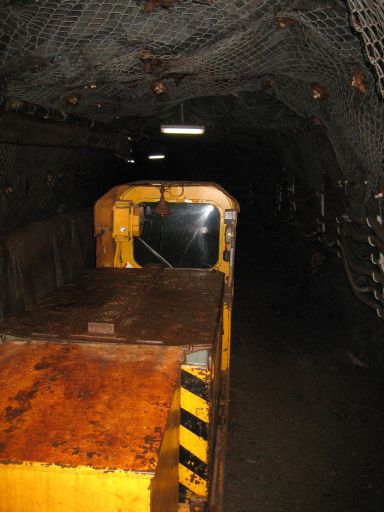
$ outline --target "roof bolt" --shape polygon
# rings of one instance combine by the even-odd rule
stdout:
[[[177,0],[145,0],[144,3],[144,11],[150,13],[155,11],[161,7],[167,9],[171,7],[175,4]]]
[[[151,60],[155,58],[155,56],[152,52],[151,50],[144,48],[140,49],[140,50],[138,55],[140,60],[144,61],[149,60]]]
[[[65,101],[69,104],[73,106],[77,106],[79,104],[80,100],[80,95],[76,94],[71,94],[65,98]]]
[[[316,83],[312,83],[310,87],[311,87],[311,95],[313,99],[317,101],[321,101],[326,99],[329,97],[329,93],[325,87],[321,85]]]
[[[273,81],[270,79],[262,79],[261,82],[261,89],[264,90],[268,89],[273,87]]]
[[[151,88],[152,92],[156,95],[159,96],[163,95],[168,92],[168,88],[166,84],[163,80],[157,80],[153,82],[152,81]]]
[[[296,23],[296,22],[294,19],[290,18],[278,17],[277,20],[277,26],[279,30],[283,30]]]
[[[311,122],[312,120],[312,125],[315,126],[323,127],[325,126],[323,122],[320,118],[316,117],[312,117]]]
[[[358,64],[357,63],[354,67],[353,72],[351,83],[351,87],[355,89],[362,94],[366,94],[366,86],[362,70],[360,65]]]
[[[159,0],[145,0],[144,3],[144,11],[148,13],[150,13],[156,11],[160,6]]]

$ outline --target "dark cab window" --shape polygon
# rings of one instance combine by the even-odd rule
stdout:
[[[179,203],[169,203],[171,214],[162,216],[158,215],[154,212],[157,203],[144,203],[144,222],[141,240],[134,239],[134,258],[140,266],[161,262],[160,256],[166,260],[172,267],[181,268],[209,268],[217,263],[219,249],[220,215],[218,209],[211,204]]]

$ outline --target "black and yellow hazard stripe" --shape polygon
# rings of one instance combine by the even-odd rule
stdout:
[[[208,494],[208,461],[209,455],[208,438],[210,414],[209,383],[211,373],[208,369],[184,365],[182,368],[181,379],[180,449],[179,468],[180,502],[186,502],[191,494],[206,498]]]

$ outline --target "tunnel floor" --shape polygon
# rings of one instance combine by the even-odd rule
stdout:
[[[271,277],[272,264],[268,259],[268,251],[262,252],[258,247],[259,258],[254,261],[255,247],[240,239],[232,343],[231,391],[229,432],[224,503],[224,512],[326,512],[330,511],[377,512],[384,510],[383,387],[381,379],[362,366],[360,361],[344,350],[339,348],[331,331],[319,334],[316,324],[310,324],[298,315],[282,315],[278,308],[284,265]]]

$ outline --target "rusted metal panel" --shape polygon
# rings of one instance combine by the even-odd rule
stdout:
[[[72,279],[82,271],[92,265],[94,258],[94,242],[91,236],[92,220],[92,210],[86,209],[74,213],[57,215],[47,219],[34,222],[0,235],[0,322],[8,316],[21,312],[26,307],[50,293],[58,287]]]
[[[106,334],[106,335],[110,334],[114,334],[114,324],[112,323],[89,322],[88,322],[88,333],[103,334],[101,335]]]
[[[74,282],[59,289],[49,297],[30,307],[22,316],[11,318],[5,327],[5,332],[13,336],[30,337],[41,337],[54,339],[99,340],[130,343],[177,345],[203,347],[210,347],[216,338],[221,322],[223,287],[223,274],[215,271],[176,269],[165,269],[156,267],[141,269],[98,269],[85,272]]]
[[[0,345],[0,464],[30,461],[69,467],[87,466],[95,469],[155,472],[161,446],[174,396],[179,384],[182,349],[177,347],[149,347],[114,344],[35,342],[6,342]]]

